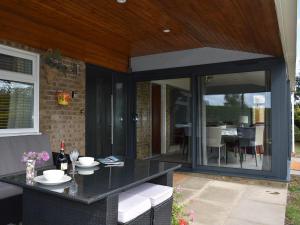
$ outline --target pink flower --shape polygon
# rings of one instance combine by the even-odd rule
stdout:
[[[188,215],[189,217],[189,219],[192,223],[195,219],[195,214],[194,210],[191,210]]]
[[[31,152],[24,152],[23,157],[22,155],[21,161],[25,163],[29,160],[34,160],[38,163],[42,161],[48,161],[50,157],[48,153],[45,151],[39,153],[30,151]]]
[[[180,193],[178,194],[182,193],[182,187],[181,186],[177,186],[176,188],[175,186],[175,192]]]
[[[40,153],[40,158],[44,161],[48,161],[50,157],[48,153],[49,152],[44,151]]]
[[[28,157],[24,155],[23,155],[21,159],[21,162],[25,163],[28,159]]]

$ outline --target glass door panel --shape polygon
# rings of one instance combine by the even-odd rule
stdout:
[[[198,147],[197,154],[197,161],[198,165],[202,165],[259,170],[271,170],[271,107],[271,90],[270,75],[264,71],[256,71],[254,72],[249,72],[229,74],[222,74],[205,76],[199,77],[199,101],[198,108],[199,112],[198,125],[202,145]]]
[[[125,155],[126,151],[127,143],[127,92],[127,81],[126,77],[124,77],[120,75],[121,76],[117,76],[114,78],[113,87],[113,97],[112,101],[113,101],[112,115],[113,121],[112,119],[113,128],[112,135],[113,133],[112,139],[113,137],[112,143],[113,145],[112,150],[112,154],[115,155]]]
[[[136,144],[137,158],[142,159],[156,156],[164,161],[187,163],[191,163],[192,119],[192,103],[191,80],[190,78],[180,78],[176,79],[160,80],[138,82],[136,84],[136,112],[137,116],[136,127]]]

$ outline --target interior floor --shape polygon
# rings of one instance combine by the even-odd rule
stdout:
[[[251,154],[244,154],[243,156],[244,158],[242,162],[242,167],[241,167],[239,155],[237,153],[235,156],[234,152],[227,152],[227,163],[225,160],[225,156],[222,155],[221,160],[220,167],[249,169],[254,170],[263,170],[263,164],[264,158],[265,156],[257,154],[257,166],[256,163],[255,156]],[[184,164],[191,164],[191,162],[186,155],[181,152],[176,151],[168,154],[156,155],[155,157],[160,160],[163,161],[170,162],[174,162]],[[214,155],[210,156],[207,163],[208,166],[212,166],[219,167],[218,160],[218,155]]]
[[[242,162],[242,169],[261,170],[262,170],[263,161],[264,157],[263,155],[257,155],[257,167],[256,164],[255,156],[251,154],[244,154],[244,158]],[[225,157],[223,156],[222,155],[220,167],[237,168],[241,168],[240,159],[239,155],[238,154],[236,155],[232,152],[228,152],[227,155],[227,164],[225,161]],[[218,157],[211,157],[208,161],[208,165],[211,166],[219,166],[218,161]]]
[[[160,160],[163,161],[169,162],[186,163],[190,163],[187,156],[181,153],[177,152],[173,153],[160,155]]]

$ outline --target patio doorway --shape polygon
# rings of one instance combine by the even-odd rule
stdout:
[[[157,157],[164,161],[177,162],[187,164],[191,164],[191,142],[192,122],[191,124],[192,114],[191,108],[192,103],[191,80],[190,78],[177,78],[179,79],[158,80],[138,82],[136,84],[136,112],[137,116],[136,129],[136,147],[137,157],[142,159],[152,157]]]
[[[254,71],[240,73],[211,75],[199,77],[199,101],[198,106],[199,114],[199,131],[201,134],[201,146],[198,147],[197,161],[198,165],[204,165],[208,166],[271,171],[271,159],[272,155],[271,150],[271,79],[269,73],[265,71]]]

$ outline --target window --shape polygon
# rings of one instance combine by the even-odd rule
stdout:
[[[203,76],[199,81],[201,88],[199,108],[202,127],[200,132],[202,133],[202,146],[199,150],[198,164],[203,165],[244,169],[271,171],[272,158],[271,139],[271,78],[269,73],[265,71],[248,72],[229,74],[222,74]]]
[[[39,133],[39,54],[29,52],[16,49],[2,45],[0,45],[0,135],[3,136],[24,134],[35,133]]]

